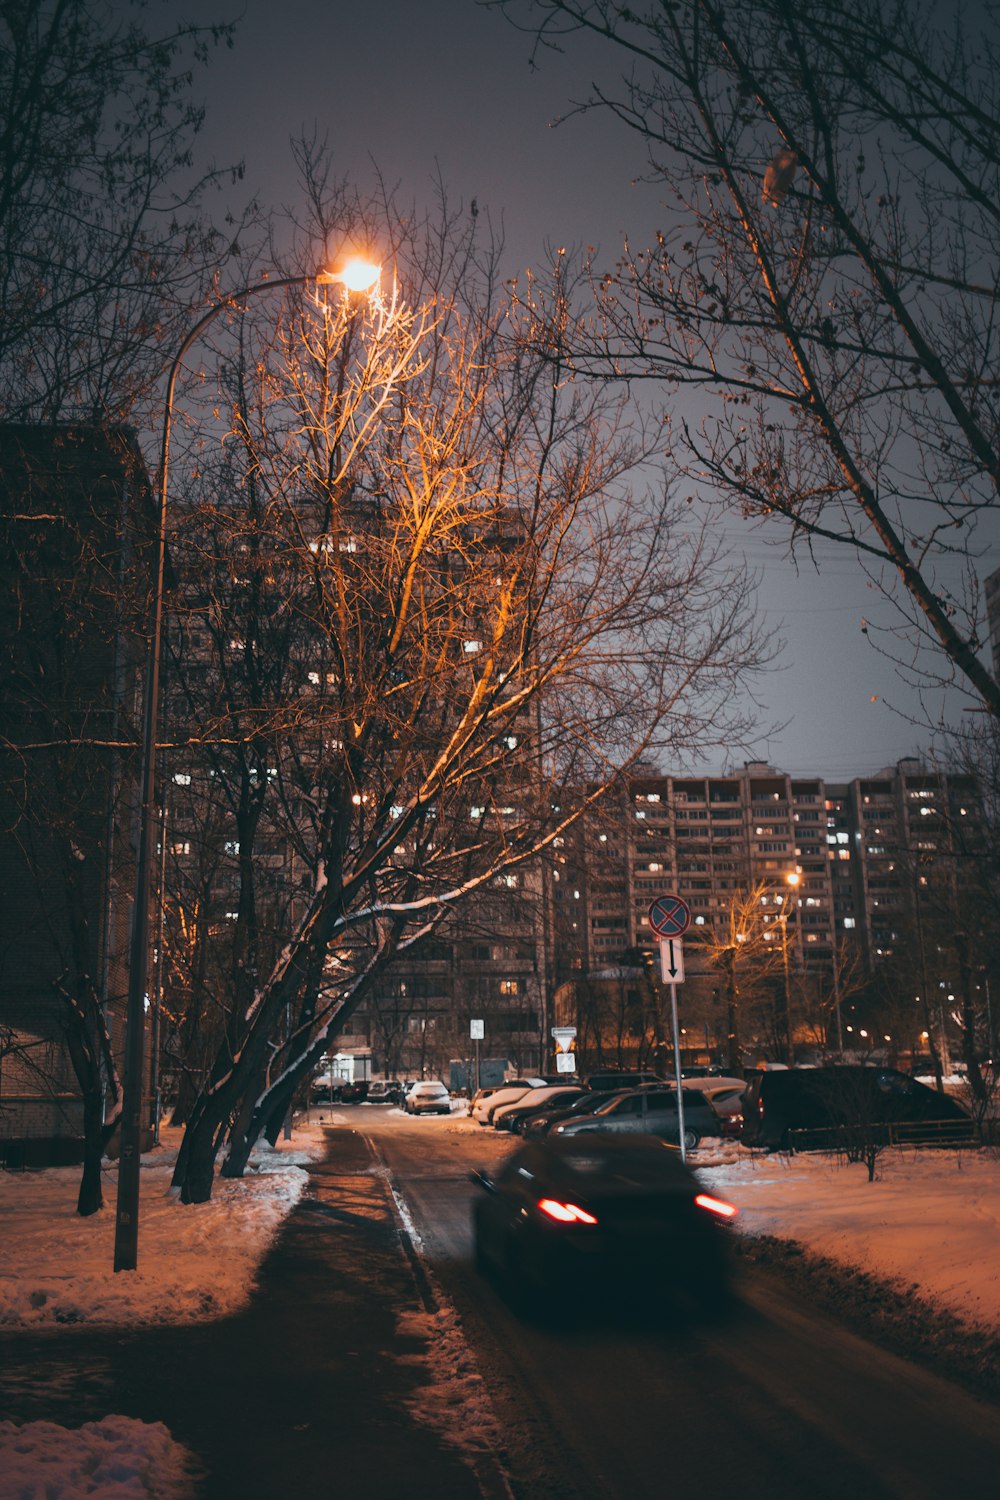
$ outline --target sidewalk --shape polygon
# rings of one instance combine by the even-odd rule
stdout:
[[[424,1310],[421,1293],[395,1223],[390,1193],[360,1137],[341,1130],[322,1160],[310,1169],[310,1190],[289,1216],[260,1268],[258,1288],[249,1306],[238,1316],[193,1326],[136,1332],[77,1330],[0,1334],[0,1416],[20,1422],[45,1419],[71,1427],[115,1413],[166,1424],[174,1438],[194,1451],[206,1469],[200,1500],[267,1500],[355,1495],[371,1500],[398,1500],[401,1494],[437,1495],[452,1500],[503,1494],[506,1486],[487,1460],[478,1476],[458,1452],[409,1414],[408,1401],[420,1408],[423,1340],[398,1332],[399,1316]]]

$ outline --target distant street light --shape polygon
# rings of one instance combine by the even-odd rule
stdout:
[[[174,391],[183,357],[209,324],[223,312],[259,293],[308,285],[343,284],[346,293],[370,291],[377,283],[382,268],[354,257],[341,271],[284,277],[248,285],[215,304],[195,323],[176,352],[168,377],[162,430],[158,494],[158,529],[152,631],[146,668],[140,784],[141,802],[130,947],[119,1168],[113,1271],[135,1270],[137,1262],[145,1014],[147,994],[151,868],[156,819],[156,746],[165,564],[169,455]]]

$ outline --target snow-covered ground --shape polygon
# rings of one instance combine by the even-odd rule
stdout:
[[[304,1191],[309,1176],[304,1165],[322,1151],[323,1133],[317,1125],[296,1130],[293,1141],[256,1148],[243,1182],[217,1180],[210,1203],[180,1208],[169,1186],[181,1132],[164,1129],[162,1146],[142,1158],[138,1266],[135,1272],[113,1273],[117,1168],[105,1162],[104,1211],[82,1219],[75,1212],[80,1168],[51,1169],[43,1172],[0,1173],[0,1325],[37,1326],[72,1323],[142,1325],[183,1322],[229,1315],[248,1298],[257,1266],[282,1221]]]
[[[950,1310],[971,1327],[993,1327],[1000,1334],[1000,1153],[988,1150],[966,1151],[901,1149],[884,1152],[877,1163],[877,1181],[869,1183],[866,1167],[819,1155],[752,1154],[740,1148],[716,1145],[694,1152],[691,1163],[711,1190],[739,1207],[741,1231],[746,1234],[767,1234],[798,1241],[810,1250],[884,1279],[900,1281],[919,1298]]]
[[[28,1327],[78,1323],[137,1326],[228,1316],[249,1298],[258,1265],[282,1221],[306,1188],[308,1161],[323,1153],[323,1132],[317,1125],[297,1129],[292,1141],[256,1148],[244,1182],[216,1182],[211,1203],[180,1208],[169,1189],[180,1133],[164,1129],[162,1147],[143,1157],[140,1191],[140,1233],[137,1271],[113,1273],[117,1173],[114,1164],[105,1163],[104,1211],[84,1220],[75,1215],[79,1168],[0,1175],[0,1325]],[[196,1486],[194,1458],[163,1427],[115,1414],[72,1431],[50,1422],[0,1423],[0,1500],[187,1500]]]

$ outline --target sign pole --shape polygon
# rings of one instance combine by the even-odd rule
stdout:
[[[672,893],[659,896],[649,905],[648,918],[650,926],[660,941],[661,978],[670,985],[675,1081],[677,1101],[679,1144],[682,1162],[686,1163],[685,1126],[677,997],[677,983],[684,980],[683,950],[680,938],[690,925],[691,917],[690,908],[682,898]]]
[[[671,982],[669,987],[671,999],[671,1013],[674,1054],[680,1153],[682,1162],[686,1163],[685,1127],[680,1048],[677,997],[677,983]]]

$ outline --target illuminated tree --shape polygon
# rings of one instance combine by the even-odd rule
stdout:
[[[641,429],[628,426],[621,398],[573,377],[550,333],[544,359],[534,350],[534,325],[557,305],[537,286],[532,310],[505,309],[489,281],[477,287],[471,251],[446,224],[435,249],[401,237],[395,274],[375,297],[290,296],[271,323],[238,319],[223,365],[216,417],[228,430],[221,467],[201,458],[200,493],[184,511],[177,542],[180,612],[206,654],[187,658],[203,677],[174,736],[188,741],[184,765],[203,748],[237,811],[253,802],[233,839],[236,883],[226,1035],[191,1114],[175,1178],[188,1201],[208,1197],[221,1128],[232,1120],[226,1172],[238,1175],[255,1136],[349,1018],[391,959],[425,937],[461,902],[511,880],[643,752],[660,745],[708,745],[746,732],[731,692],[739,675],[766,656],[754,637],[745,578],[720,572],[716,547],[667,492],[631,483],[646,453]],[[261,963],[253,884],[262,848],[273,840],[293,851],[292,917],[272,962]],[[565,808],[564,788],[594,788]]]

